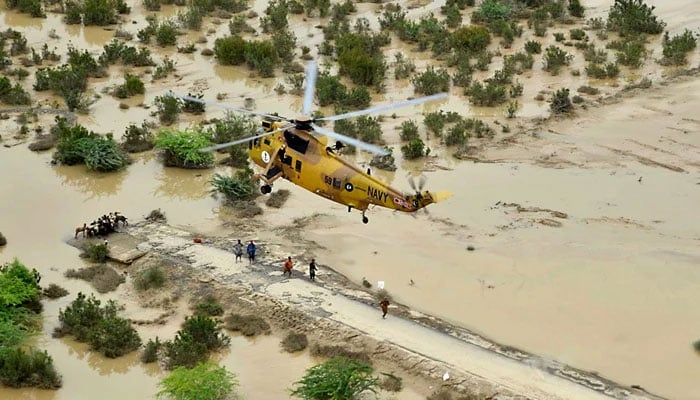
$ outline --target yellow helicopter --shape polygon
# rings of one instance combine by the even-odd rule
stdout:
[[[362,211],[362,221],[366,224],[369,220],[365,213],[370,204],[404,212],[414,212],[431,204],[443,200],[452,194],[445,192],[432,193],[426,190],[421,191],[426,179],[422,176],[417,186],[413,180],[408,180],[415,193],[406,194],[371,176],[370,170],[365,171],[348,162],[337,154],[345,143],[378,155],[388,155],[388,150],[318,126],[315,121],[332,121],[380,112],[446,98],[446,93],[439,94],[332,116],[313,119],[309,117],[314,96],[317,67],[316,62],[310,62],[306,70],[306,84],[302,109],[302,116],[292,119],[214,103],[190,96],[171,94],[184,100],[213,105],[235,111],[263,117],[262,126],[259,134],[234,141],[200,149],[200,151],[212,151],[248,142],[248,156],[263,170],[259,177],[263,184],[260,189],[263,194],[271,193],[273,184],[278,178],[283,178],[315,194],[347,206],[349,211],[356,209]],[[330,137],[337,142],[331,147],[328,142]]]

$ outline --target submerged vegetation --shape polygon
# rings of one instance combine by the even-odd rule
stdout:
[[[336,399],[354,399],[361,393],[368,391],[376,394],[379,383],[378,378],[372,376],[373,371],[372,367],[359,361],[340,356],[308,369],[300,381],[296,382],[291,394],[302,399],[313,400]]]
[[[185,168],[208,168],[214,165],[214,155],[210,152],[203,152],[199,150],[212,144],[207,133],[200,128],[194,128],[182,130],[175,130],[167,128],[162,128],[158,132],[155,138],[155,146],[163,151],[164,164],[167,166]],[[170,96],[164,96],[167,98],[176,99]]]

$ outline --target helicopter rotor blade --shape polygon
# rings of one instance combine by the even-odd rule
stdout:
[[[259,116],[277,121],[282,121],[287,119],[282,117],[259,112],[249,110],[242,108],[231,106],[225,105],[220,103],[208,101],[191,96],[187,95],[181,95],[170,91],[166,94],[169,96],[175,97],[180,99],[217,107],[232,111],[253,115]]]
[[[361,116],[374,113],[420,104],[431,101],[443,99],[448,97],[448,93],[440,93],[429,96],[422,97],[410,100],[374,107],[362,110],[345,113],[327,117],[318,118],[317,121],[333,121]]]
[[[426,175],[422,174],[421,174],[419,178],[418,189],[418,191],[422,191],[427,181],[427,179]]]
[[[248,137],[233,141],[216,145],[211,146],[199,149],[200,152],[206,152],[213,151],[233,146],[239,144],[245,143],[250,141],[277,133],[293,127],[293,125],[289,125],[269,132],[265,132],[257,135]]]
[[[302,115],[309,115],[313,102],[315,92],[315,88],[318,70],[317,62],[312,61],[308,63],[306,70],[306,85],[304,95],[302,110]]]
[[[416,186],[415,179],[415,177],[413,176],[409,176],[407,180],[408,180],[409,185],[411,188],[413,190],[417,192],[418,190]]]
[[[357,148],[365,150],[378,155],[386,155],[391,153],[388,150],[362,141],[342,134],[337,133],[312,123],[311,125],[314,130],[324,135],[329,137],[351,145]]]

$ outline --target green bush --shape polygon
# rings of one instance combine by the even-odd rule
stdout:
[[[215,160],[214,155],[210,152],[202,152],[200,149],[211,145],[208,135],[200,129],[173,130],[166,128],[161,128],[157,134],[155,140],[156,147],[164,151],[164,161],[166,166],[170,166],[184,168],[208,168],[212,166]]]
[[[272,40],[258,40],[254,41],[249,41],[245,47],[245,60],[249,67],[259,73],[261,77],[270,77],[274,76],[274,67],[278,64],[279,60],[275,46]]]
[[[9,9],[16,9],[21,13],[25,13],[29,14],[33,17],[38,18],[45,18],[46,16],[41,0],[6,0],[6,4]]]
[[[428,155],[429,149],[426,150],[424,142],[418,137],[416,137],[408,142],[407,144],[402,146],[401,149],[404,158],[409,159],[414,159],[422,157]]]
[[[468,91],[471,102],[478,106],[492,106],[504,103],[507,99],[506,90],[506,86],[490,79],[485,85],[480,82],[474,82]]]
[[[382,52],[378,52],[368,53],[363,47],[358,46],[345,50],[339,54],[338,61],[341,74],[346,75],[356,84],[366,86],[372,86],[381,85],[385,78],[386,72],[386,66]]]
[[[186,318],[181,330],[189,334],[196,341],[205,345],[207,350],[216,350],[228,346],[230,342],[230,338],[222,333],[221,321],[213,318],[207,315],[198,314],[191,317]]]
[[[121,169],[128,165],[129,161],[129,157],[110,136],[106,137],[96,136],[81,141],[80,150],[82,154],[83,160],[88,169],[100,172],[109,172]]]
[[[504,21],[510,19],[511,9],[510,5],[508,2],[500,0],[484,0],[473,14],[472,19],[475,22],[483,22],[490,24],[500,21]]]
[[[569,0],[569,2],[568,9],[570,14],[575,17],[582,18],[584,15],[585,9],[581,4],[580,0]]]
[[[164,347],[165,365],[166,369],[171,369],[181,366],[191,368],[200,363],[207,360],[209,351],[219,349],[229,345],[231,339],[221,332],[220,321],[211,318],[205,315],[197,315],[195,316],[186,318],[182,328],[177,332],[175,339],[164,343]]]
[[[476,25],[462,27],[457,29],[451,34],[450,41],[451,47],[456,50],[465,50],[473,53],[477,53],[486,49],[486,47],[490,44],[491,40],[490,34],[485,27]]]
[[[238,384],[234,375],[223,367],[217,367],[213,362],[205,362],[191,368],[179,367],[175,368],[170,375],[162,379],[159,384],[163,389],[157,393],[158,398],[165,397],[180,400],[220,400],[228,398]]]
[[[670,38],[668,32],[665,33],[662,43],[663,47],[663,58],[660,63],[667,65],[682,65],[686,63],[686,54],[696,48],[697,44],[697,39],[694,33],[687,29],[683,33]]]
[[[120,146],[126,151],[134,153],[146,151],[151,149],[155,146],[152,132],[151,131],[153,125],[145,121],[144,121],[140,127],[134,124],[130,124],[125,130],[123,137],[122,135],[123,141]]]
[[[416,69],[415,63],[411,60],[404,57],[403,53],[395,53],[394,72],[394,77],[396,80],[409,78],[415,71]]]
[[[14,348],[6,348],[0,348],[0,383],[13,388],[32,387],[43,389],[56,389],[61,387],[62,383],[61,377],[57,372],[54,366],[52,357],[45,351],[30,350],[28,351],[18,347]]]
[[[126,73],[124,78],[125,82],[117,87],[115,91],[115,95],[119,98],[125,98],[140,94],[145,94],[145,87],[143,81],[137,75],[133,75],[129,73]]]
[[[166,96],[158,96],[154,99],[154,103],[157,109],[156,114],[159,118],[160,122],[167,125],[170,125],[177,121],[178,115],[182,110],[183,104],[182,100],[177,97],[165,95]]]
[[[570,37],[573,40],[586,40],[587,38],[585,31],[577,28],[578,29],[572,29],[569,31]]]
[[[296,382],[291,394],[299,398],[314,400],[341,399],[346,400],[355,399],[361,393],[369,391],[376,394],[378,383],[378,378],[372,376],[373,369],[368,365],[361,362],[343,357],[335,357],[323,363],[308,369],[300,381]]]
[[[218,174],[214,174],[211,183],[214,188],[212,190],[213,193],[222,193],[228,202],[233,202],[241,200],[247,200],[253,197],[255,193],[255,183],[253,179],[253,170],[249,167],[239,170],[232,176],[225,176]]]
[[[167,275],[161,267],[157,266],[152,266],[138,272],[134,280],[134,286],[138,291],[148,290],[154,288],[158,289],[163,287],[167,281]]]
[[[155,340],[151,339],[147,342],[144,348],[143,352],[141,356],[141,361],[144,363],[151,363],[157,361],[158,357],[158,352],[162,345],[162,344],[157,336]]]
[[[186,28],[191,30],[198,31],[201,29],[202,24],[205,13],[198,7],[190,5],[185,12],[181,11],[177,14],[177,18]]]
[[[281,343],[282,348],[286,351],[291,353],[301,351],[307,348],[308,344],[308,339],[306,334],[300,333],[290,332],[284,338]]]
[[[587,75],[593,78],[600,79],[610,78],[614,78],[618,76],[620,72],[619,66],[615,63],[608,63],[603,66],[593,63],[589,63],[586,67],[585,72],[586,70]]]
[[[569,96],[569,89],[565,88],[561,88],[554,93],[551,100],[550,107],[552,113],[556,114],[567,113],[571,111],[573,107],[571,100]]]
[[[416,93],[420,93],[426,95],[430,95],[448,91],[450,84],[450,76],[446,69],[440,68],[436,70],[431,66],[423,72],[414,77],[412,81]]]
[[[239,65],[245,62],[245,55],[247,43],[244,39],[236,35],[215,39],[214,50],[215,56],[219,63],[223,65]]]
[[[83,0],[83,4],[82,8],[83,14],[83,24],[87,26],[90,25],[96,25],[101,26],[113,24],[118,22],[117,11],[114,2],[110,0]]]
[[[658,34],[662,33],[667,23],[657,19],[654,14],[655,6],[649,6],[642,0],[614,0],[614,4],[610,8],[608,15],[607,25],[610,30],[618,32],[623,36],[631,36],[645,33],[648,34]]]
[[[541,45],[540,43],[536,41],[530,40],[525,43],[525,51],[529,54],[537,54],[541,53]]]
[[[573,59],[573,55],[568,54],[567,52],[559,47],[551,45],[545,51],[544,59],[545,65],[544,69],[548,71],[553,75],[557,75],[559,71],[562,66],[569,65],[572,59]]]
[[[618,51],[616,55],[616,59],[619,64],[631,67],[632,68],[637,68],[641,66],[647,53],[645,46],[644,38],[632,38],[616,43],[608,44],[612,46],[617,47]]]
[[[170,20],[166,20],[157,25],[154,35],[155,33],[156,43],[161,47],[173,46],[177,44],[177,37],[179,33],[177,25],[174,21]]]
[[[401,123],[401,130],[400,137],[402,141],[410,141],[414,139],[419,138],[418,127],[416,123],[412,120],[408,120]]]
[[[88,299],[81,291],[73,302],[65,309],[59,311],[59,320],[61,324],[55,331],[55,335],[73,335],[77,341],[88,342],[93,350],[100,352],[107,357],[115,358],[128,353],[138,348],[142,343],[137,333],[128,320],[117,316],[117,307],[115,301],[109,301],[101,308],[101,302],[92,295]]]
[[[0,102],[9,105],[27,105],[31,104],[31,99],[29,95],[19,83],[15,83],[15,85],[12,85],[7,77],[1,75],[0,80]]]
[[[239,332],[245,336],[255,336],[261,334],[270,334],[270,326],[268,322],[258,315],[246,315],[234,313],[228,316],[225,320],[225,328],[237,332]]]
[[[223,315],[224,311],[223,307],[217,300],[214,296],[207,296],[199,302],[195,307],[195,312],[198,314],[202,314],[208,316],[218,316]]]

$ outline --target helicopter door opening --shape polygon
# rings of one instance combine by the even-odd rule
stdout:
[[[301,154],[305,154],[307,150],[309,144],[309,140],[302,139],[302,138],[294,134],[287,130],[288,131],[284,131],[284,137],[288,147],[297,152]]]
[[[298,172],[301,172],[302,165],[302,161],[300,160],[296,160],[295,166],[295,170]]]

